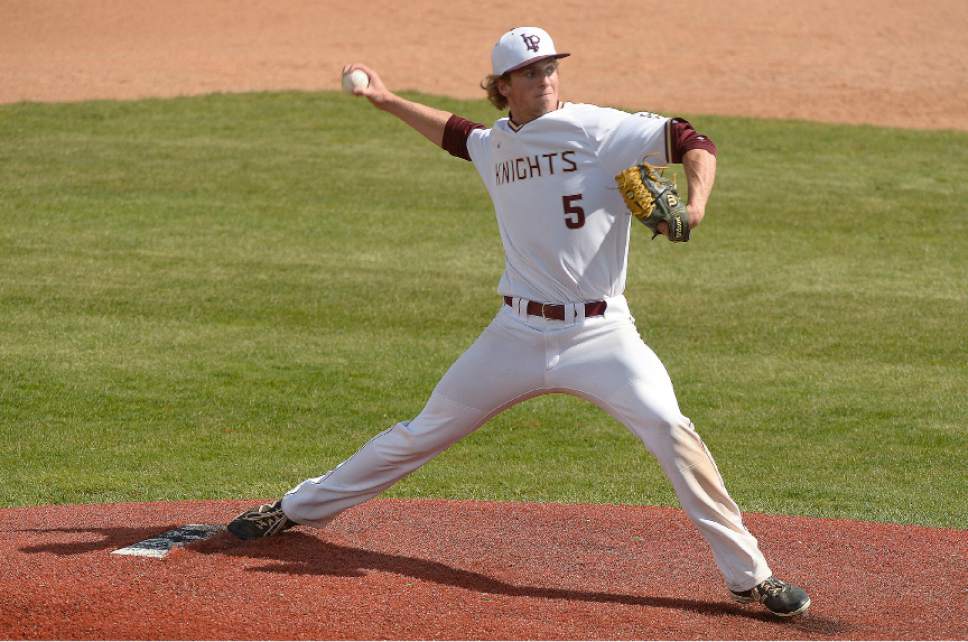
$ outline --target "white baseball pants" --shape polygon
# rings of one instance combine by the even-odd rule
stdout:
[[[526,302],[515,308],[505,305],[475,343],[457,359],[438,384],[420,415],[410,421],[398,423],[371,439],[359,451],[324,476],[306,480],[284,496],[281,504],[286,515],[297,523],[322,527],[343,510],[371,499],[506,408],[531,397],[552,392],[569,393],[591,401],[630,429],[659,461],[685,511],[711,547],[716,562],[729,588],[740,592],[751,588],[772,575],[755,539],[744,527],[739,509],[728,494],[713,459],[689,419],[681,414],[669,377],[662,363],[639,335],[624,297],[608,298],[605,316],[585,318],[583,305],[567,305],[565,322],[526,315]]]

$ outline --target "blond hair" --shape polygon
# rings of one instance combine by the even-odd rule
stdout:
[[[506,97],[500,93],[498,86],[498,82],[502,80],[508,83],[511,81],[508,73],[501,75],[488,74],[480,86],[485,90],[488,99],[494,107],[500,110],[506,109],[508,105],[508,101]]]

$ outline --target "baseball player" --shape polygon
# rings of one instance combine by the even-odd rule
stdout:
[[[659,359],[640,337],[624,296],[631,217],[615,180],[616,175],[644,160],[659,164],[682,163],[688,185],[685,236],[702,221],[716,172],[716,146],[684,120],[559,101],[559,61],[570,54],[557,52],[549,34],[538,27],[520,27],[503,34],[492,50],[493,73],[482,86],[495,106],[510,111],[490,128],[392,94],[375,71],[359,63],[345,67],[344,74],[359,68],[369,76],[369,85],[353,89],[379,109],[394,115],[451,154],[474,163],[493,202],[505,253],[505,269],[498,287],[500,308],[489,326],[442,377],[418,417],[391,425],[327,474],[304,481],[275,502],[245,512],[228,525],[229,531],[243,540],[271,536],[298,524],[323,527],[342,511],[374,497],[503,410],[525,399],[551,392],[570,393],[594,403],[630,429],[660,462],[683,508],[707,542],[734,600],[760,603],[777,616],[791,616],[806,612],[811,600],[803,589],[775,578],[728,492],[712,457],[688,417],[681,413],[669,376]],[[655,226],[657,233],[671,234],[666,220]]]

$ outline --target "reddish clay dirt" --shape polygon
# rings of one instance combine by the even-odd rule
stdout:
[[[220,502],[95,506],[60,506],[0,510],[0,639],[968,639],[968,531],[748,514],[747,520],[779,574],[804,584],[815,600],[809,615],[786,622],[728,601],[704,543],[680,511],[645,507],[582,506],[383,500],[349,511],[323,532],[302,528],[266,542],[240,543],[225,535],[158,560],[112,556],[110,551],[187,523],[223,523],[252,502]],[[0,102],[123,99],[229,91],[337,89],[340,66],[358,60],[376,67],[390,87],[467,98],[481,97],[477,82],[488,72],[490,46],[510,26],[539,23],[554,34],[559,50],[573,52],[563,68],[564,98],[673,113],[701,113],[968,130],[968,4],[962,0],[818,0],[810,2],[688,0],[677,3],[534,1],[525,6],[501,0],[482,6],[469,0],[380,2],[123,0],[0,1]]]
[[[324,2],[304,0],[238,2],[231,0],[59,0],[55,2],[0,0],[0,102],[81,100],[278,89],[336,89],[342,64],[361,60],[379,70],[389,87],[462,97],[483,97],[476,84],[489,70],[490,49],[499,34],[516,25],[537,24],[550,30],[560,50],[574,53],[562,69],[564,98],[672,113],[697,113],[805,119],[922,128],[968,129],[968,3],[963,0],[818,0],[796,3],[771,0],[685,0],[671,4],[630,0],[589,3],[572,0],[493,1],[483,5],[473,0]]]
[[[0,638],[25,639],[965,639],[968,635],[968,531],[749,514],[746,519],[778,574],[802,583],[815,600],[808,615],[783,622],[758,608],[730,603],[704,543],[681,511],[664,508],[617,506],[378,500],[344,513],[324,531],[301,527],[272,539],[242,543],[225,534],[174,553],[165,560],[113,556],[110,551],[187,523],[223,523],[251,502],[187,502],[143,505],[63,506],[0,510]]]

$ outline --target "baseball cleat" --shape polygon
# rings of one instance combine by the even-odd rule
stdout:
[[[245,512],[238,516],[228,524],[227,530],[239,539],[246,540],[268,537],[279,533],[297,525],[284,514],[281,505],[281,500],[271,504],[265,504]]]
[[[782,581],[774,577],[770,577],[753,588],[746,591],[738,592],[730,590],[731,595],[735,601],[742,603],[760,602],[773,614],[782,617],[790,617],[806,612],[812,601],[802,588]]]

